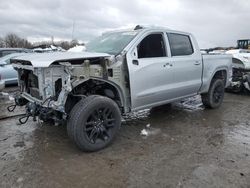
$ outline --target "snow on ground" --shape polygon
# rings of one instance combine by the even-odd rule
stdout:
[[[68,50],[68,52],[82,52],[86,50],[86,47],[81,45],[76,45],[78,46],[73,47]]]
[[[34,47],[33,52],[41,53],[50,52],[64,52],[65,50],[63,48],[52,45],[48,46],[50,47],[44,48],[39,48],[41,47],[35,48]]]
[[[140,135],[147,137],[147,136],[151,135],[155,135],[160,133],[162,131],[158,128],[152,128],[150,124],[147,124],[144,129],[141,130]]]

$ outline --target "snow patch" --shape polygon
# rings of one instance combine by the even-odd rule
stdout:
[[[33,49],[32,51],[34,52],[41,53],[56,52],[64,52],[65,50],[61,47],[57,46],[59,47],[52,45],[49,46],[45,48],[38,47]]]
[[[150,124],[147,124],[144,129],[141,130],[140,135],[144,136],[145,137],[152,135],[156,135],[160,133],[161,132],[159,128],[152,128]]]
[[[148,136],[149,134],[149,132],[145,129],[143,129],[140,134],[143,136]]]
[[[68,52],[82,52],[86,50],[86,47],[81,45],[76,45],[78,46],[73,47],[68,50]]]
[[[204,109],[201,99],[202,98],[198,95],[190,98],[188,98],[184,100],[179,103],[176,103],[176,105],[189,111],[203,110]]]

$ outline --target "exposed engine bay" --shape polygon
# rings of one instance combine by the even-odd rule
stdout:
[[[250,70],[239,69],[237,68],[233,68],[233,72],[232,81],[230,87],[227,89],[231,90],[236,93],[241,92],[244,88],[248,90],[249,92],[250,90]]]
[[[233,59],[232,80],[230,87],[227,89],[229,90],[236,93],[240,92],[244,89],[247,89],[245,90],[250,91],[250,52],[249,50],[245,50],[240,49],[236,50],[232,50],[227,52],[228,54],[232,54],[233,55]]]
[[[101,95],[106,96],[112,99],[122,108],[129,102],[122,94],[123,93],[129,94],[129,85],[126,67],[122,63],[123,59],[115,60],[108,57],[97,57],[93,58],[89,58],[58,61],[54,61],[49,67],[39,67],[31,66],[31,62],[20,60],[12,60],[13,65],[18,72],[19,79],[20,93],[15,97],[16,105],[21,106],[26,105],[26,116],[19,119],[21,124],[26,123],[29,117],[33,117],[35,121],[37,116],[40,120],[47,121],[52,120],[59,123],[66,120],[73,106],[81,99],[90,95]],[[9,107],[9,111],[12,111],[13,107]]]

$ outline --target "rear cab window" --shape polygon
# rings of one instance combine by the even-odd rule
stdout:
[[[180,34],[174,33],[167,33],[168,38],[170,46],[171,54],[173,56],[185,56],[193,54],[194,52],[193,46],[189,35]]]

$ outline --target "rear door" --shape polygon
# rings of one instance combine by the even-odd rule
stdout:
[[[173,82],[175,86],[174,90],[176,94],[176,98],[192,95],[198,92],[201,86],[202,82],[202,61],[201,54],[199,50],[194,47],[198,45],[193,45],[195,41],[193,41],[191,36],[185,34],[173,33],[167,33],[168,38],[171,52],[171,61],[173,65]]]
[[[173,74],[171,70],[172,69],[171,60],[168,54],[168,46],[166,46],[166,34],[162,32],[157,33],[149,33],[144,35],[135,45],[132,51],[127,54],[127,59],[129,71],[130,81],[132,109],[137,109],[144,108],[148,106],[156,105],[161,102],[171,97],[168,92],[170,88],[169,87],[173,80]]]

